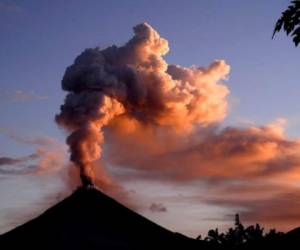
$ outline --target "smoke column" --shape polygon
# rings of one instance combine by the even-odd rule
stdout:
[[[191,67],[187,68],[176,65],[168,65],[163,56],[169,51],[168,42],[164,39],[147,23],[143,23],[134,27],[134,36],[125,45],[118,47],[114,45],[104,49],[97,48],[87,49],[78,56],[72,65],[67,68],[62,81],[62,89],[68,92],[59,113],[56,117],[56,122],[68,130],[69,134],[66,140],[71,152],[70,159],[79,169],[83,186],[93,185],[94,179],[93,162],[101,157],[101,146],[104,142],[104,133],[103,128],[110,126],[114,120],[124,118],[127,127],[130,120],[132,124],[138,124],[146,127],[159,128],[163,127],[175,134],[181,134],[190,133],[197,126],[206,126],[220,121],[226,116],[227,108],[226,98],[230,91],[220,81],[225,79],[231,68],[222,60],[213,62],[208,68]]]

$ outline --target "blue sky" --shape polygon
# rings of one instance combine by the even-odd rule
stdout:
[[[124,43],[132,35],[132,27],[138,23],[146,21],[158,30],[162,36],[168,39],[171,49],[166,58],[169,63],[184,65],[208,65],[213,59],[225,59],[231,66],[230,80],[227,84],[230,88],[233,105],[228,119],[229,123],[239,119],[262,123],[281,117],[292,118],[292,122],[298,124],[297,107],[297,100],[300,94],[297,75],[299,53],[290,40],[282,34],[277,35],[275,40],[270,39],[275,20],[289,1],[253,1],[249,2],[233,1],[87,1],[56,2],[52,1],[9,1],[2,4],[0,20],[1,42],[0,53],[1,92],[7,97],[2,97],[0,110],[2,117],[0,126],[14,128],[18,130],[34,131],[56,136],[60,134],[52,120],[59,106],[64,95],[60,88],[60,81],[65,69],[84,48]],[[46,100],[38,102],[9,103],[7,99],[17,90],[34,93],[39,96],[49,96]],[[297,128],[292,123],[289,131],[291,135],[297,135]],[[19,8],[4,8],[5,5],[15,5]],[[23,124],[22,129],[17,125]]]
[[[230,111],[225,124],[238,124],[247,123],[262,124],[267,123],[279,117],[287,117],[287,132],[292,138],[300,135],[299,125],[300,121],[299,104],[300,91],[299,82],[299,60],[300,50],[295,48],[291,40],[282,33],[271,39],[272,31],[276,20],[290,2],[286,0],[275,1],[269,0],[240,1],[236,0],[223,1],[219,0],[157,1],[118,0],[100,1],[93,0],[85,1],[4,1],[0,0],[0,88],[0,129],[12,131],[24,136],[44,135],[55,138],[63,144],[64,135],[54,122],[54,116],[58,111],[64,97],[60,84],[65,68],[72,63],[75,57],[85,48],[115,44],[120,45],[127,41],[132,35],[132,27],[141,22],[148,22],[165,38],[169,41],[170,51],[166,58],[169,63],[188,66],[193,65],[206,66],[215,59],[225,59],[232,69],[227,84],[230,90]],[[2,133],[0,137],[0,155],[16,157],[32,153],[32,147],[18,143]]]

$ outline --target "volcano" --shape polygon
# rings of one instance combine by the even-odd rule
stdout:
[[[178,233],[172,232],[156,224],[127,208],[101,192],[95,188],[86,188],[82,187],[77,189],[74,193],[36,218],[0,236],[0,250],[9,249],[62,249],[83,250],[94,249],[122,249],[126,250],[145,249],[199,249],[205,242],[194,240]]]

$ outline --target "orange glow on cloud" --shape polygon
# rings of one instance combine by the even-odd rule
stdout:
[[[109,127],[113,120],[122,115],[126,119],[118,119],[119,123],[126,120],[125,127],[140,125],[154,127],[164,127],[179,133],[190,133],[197,124],[204,126],[220,121],[225,117],[227,109],[226,97],[229,92],[226,86],[218,81],[225,79],[231,68],[223,61],[216,61],[207,68],[199,68],[195,67],[187,68],[167,64],[163,57],[169,50],[167,41],[161,37],[150,25],[144,23],[134,27],[135,36],[122,47],[111,46],[103,50],[97,49],[86,49],[66,71],[62,83],[63,89],[70,92],[66,97],[65,102],[61,107],[61,112],[56,117],[56,121],[71,132],[67,140],[71,153],[71,159],[80,169],[83,182],[93,182],[93,176],[92,163],[101,157],[101,144],[103,144],[103,127]]]
[[[298,194],[297,184],[300,180],[300,141],[287,138],[284,132],[285,120],[279,119],[273,123],[262,126],[236,127],[222,127],[222,121],[227,116],[229,88],[224,84],[231,67],[222,60],[215,61],[207,67],[185,67],[167,64],[163,57],[169,50],[168,42],[157,33],[149,24],[144,23],[134,27],[134,35],[123,47],[112,46],[102,50],[98,48],[85,50],[67,69],[62,82],[63,89],[69,92],[56,119],[57,123],[67,129],[69,135],[67,140],[71,153],[71,159],[81,170],[82,177],[106,190],[113,190],[115,195],[125,192],[120,185],[105,170],[103,163],[131,170],[130,174],[119,176],[120,180],[151,178],[178,183],[191,183],[197,180],[206,180],[209,187],[218,182],[221,187],[225,187],[229,183],[239,181],[241,190],[234,195],[223,192],[221,197],[216,190],[214,199],[208,199],[207,202],[226,206],[239,206],[250,210],[245,215],[248,219],[263,215],[261,207],[264,201],[266,206],[273,205],[272,199],[282,200],[285,192],[291,191],[295,198]],[[259,191],[254,188],[262,183],[265,190],[257,196],[259,200],[257,207],[251,205],[253,201],[252,192],[255,196]],[[248,193],[243,201],[238,195],[243,190]],[[253,184],[249,187],[244,184],[249,181]],[[280,208],[284,214],[285,209],[282,204]],[[278,214],[267,218],[278,218]],[[102,153],[101,165],[98,161]]]

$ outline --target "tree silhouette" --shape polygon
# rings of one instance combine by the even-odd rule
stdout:
[[[292,1],[290,6],[283,12],[282,11],[282,16],[278,19],[275,25],[272,38],[275,36],[276,32],[279,32],[282,28],[286,32],[287,36],[291,36],[296,47],[300,42],[300,1],[298,0],[294,0],[296,1]]]
[[[244,244],[260,244],[264,240],[274,240],[279,238],[284,233],[278,232],[274,229],[271,229],[268,233],[264,234],[264,229],[258,224],[249,226],[245,228],[241,222],[238,214],[235,214],[235,220],[234,227],[228,229],[226,233],[219,233],[218,228],[209,230],[207,236],[203,239],[213,245],[218,245],[224,247],[226,249],[235,247],[240,246]],[[202,238],[200,234],[197,238],[197,240],[201,240]]]

